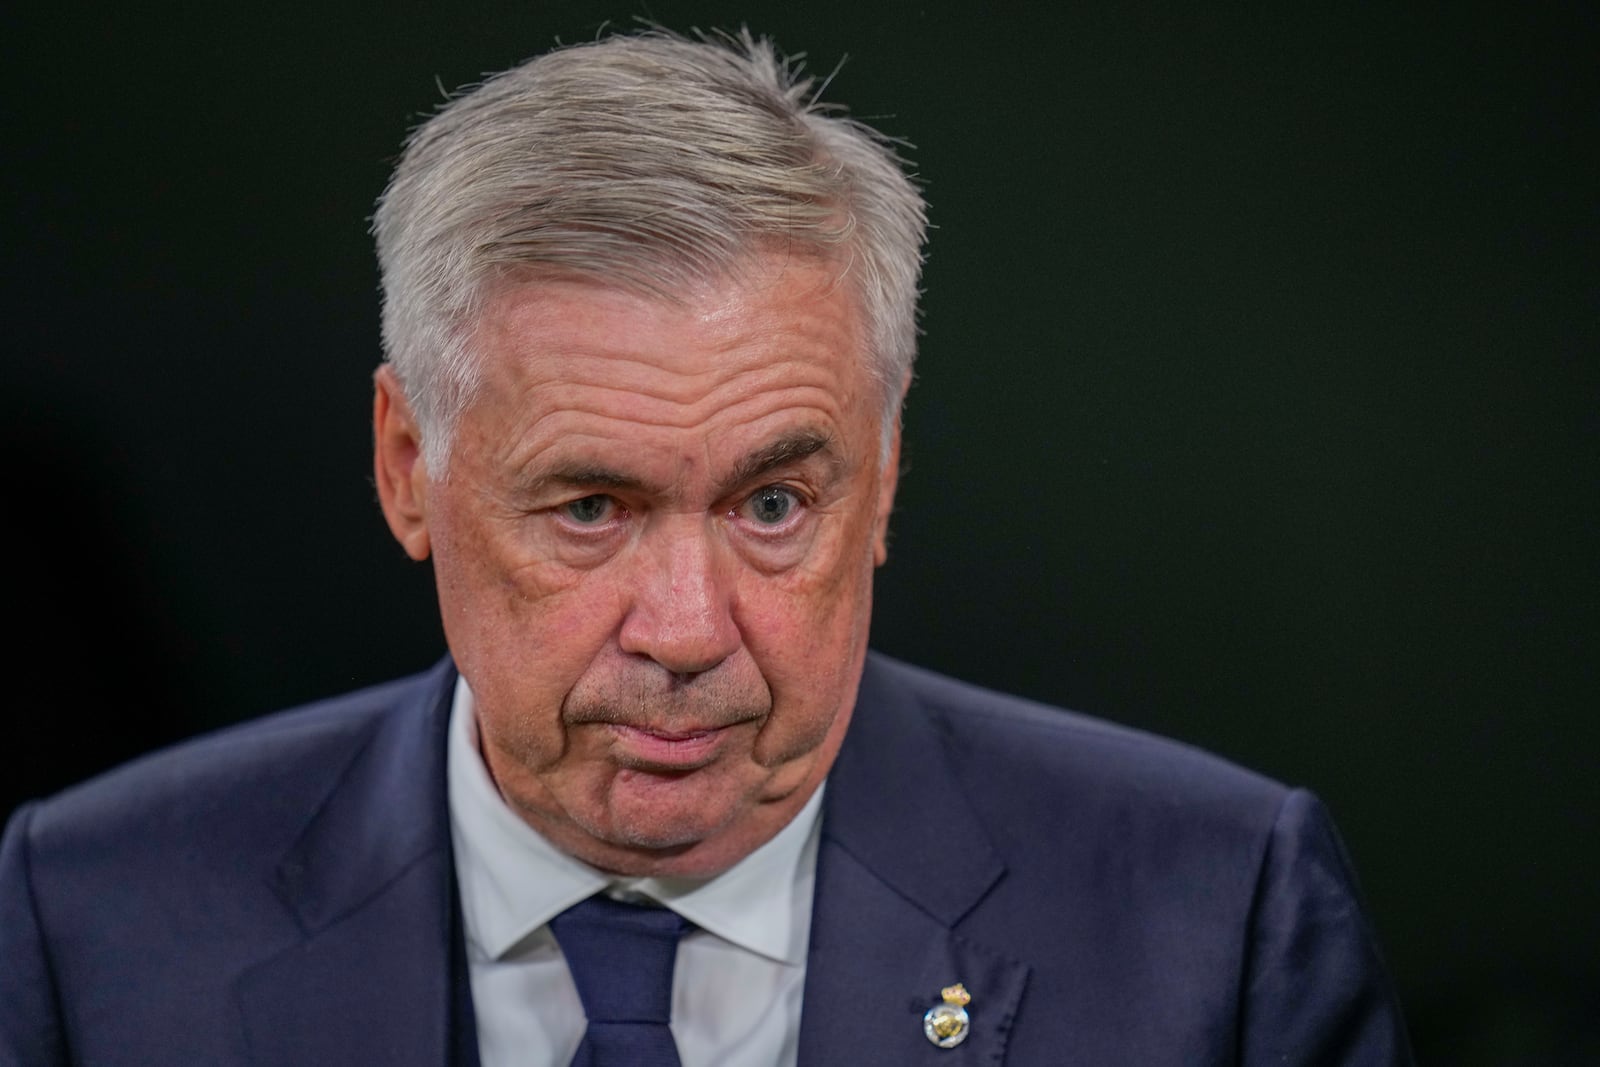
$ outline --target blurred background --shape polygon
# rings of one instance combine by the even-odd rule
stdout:
[[[187,4],[33,5],[5,16],[4,241],[5,551],[14,660],[0,813],[161,743],[430,665],[443,651],[427,567],[410,564],[383,528],[369,478],[369,373],[378,360],[377,281],[365,223],[406,130],[452,87],[641,14],[676,29],[751,26],[833,79],[829,97],[909,143],[933,210],[922,354],[906,414],[907,456],[890,563],[880,574],[874,644],[912,662],[1190,741],[1323,795],[1341,822],[1425,1061],[1440,1064],[1600,1064],[1600,858],[1597,854],[1600,469],[1600,20],[1592,3],[1290,12],[1254,2],[1219,10],[903,0],[776,2]]]

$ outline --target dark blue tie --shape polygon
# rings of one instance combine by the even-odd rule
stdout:
[[[678,939],[693,926],[666,907],[623,903],[597,894],[551,920],[551,927],[565,956],[589,1022],[571,1067],[682,1067],[669,1026],[673,975]]]

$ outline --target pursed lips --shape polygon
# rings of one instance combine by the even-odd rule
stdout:
[[[753,725],[753,720],[741,720],[726,725],[698,728],[655,729],[612,722],[598,724],[609,733],[611,741],[610,755],[618,764],[631,769],[649,771],[680,772],[696,770],[713,762],[735,728],[748,723]]]

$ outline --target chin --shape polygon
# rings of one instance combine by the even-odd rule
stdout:
[[[731,818],[708,819],[705,811],[691,810],[682,812],[632,813],[625,816],[612,815],[608,834],[603,835],[613,843],[624,847],[660,851],[681,851],[715,838],[726,828]]]
[[[716,788],[714,784],[695,781],[699,774],[672,777],[623,769],[612,780],[601,816],[606,830],[598,835],[620,845],[649,849],[683,849],[711,839],[748,815],[755,802],[751,793],[742,789]]]
[[[592,820],[574,819],[593,845],[599,846],[594,855],[579,857],[618,874],[705,877],[720,873],[761,844],[780,826],[766,826],[756,790],[748,782],[734,783],[694,782],[695,774],[676,779],[640,772],[621,771],[613,778]]]

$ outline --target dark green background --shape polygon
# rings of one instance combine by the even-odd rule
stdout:
[[[880,576],[874,643],[886,651],[972,679],[1180,737],[1321,793],[1341,821],[1424,1053],[1431,1063],[1600,1063],[1600,896],[1597,884],[1597,476],[1600,472],[1599,20],[1592,5],[1313,13],[1249,3],[1201,14],[1150,7],[931,3],[658,3],[650,4],[72,5],[5,16],[5,515],[14,657],[6,806],[163,741],[427,665],[442,651],[426,569],[408,564],[383,529],[368,480],[368,374],[378,358],[375,272],[364,223],[405,129],[450,87],[643,12],[674,28],[752,25],[826,75],[848,54],[829,95],[913,145],[934,217],[922,357],[907,413],[908,458],[890,563]]]

